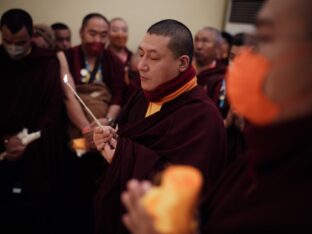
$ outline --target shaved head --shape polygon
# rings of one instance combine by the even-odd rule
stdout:
[[[220,44],[221,46],[222,40],[222,36],[221,32],[217,29],[212,27],[207,27],[209,26],[205,27],[201,30],[206,31],[207,31],[213,34],[212,38],[215,44],[219,46]]]

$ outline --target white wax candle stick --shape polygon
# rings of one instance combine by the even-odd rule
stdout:
[[[84,102],[76,92],[73,87],[69,84],[67,77],[66,73],[63,79],[64,83],[68,86],[77,98],[79,101],[83,106],[89,114],[94,120],[95,122],[98,126],[98,127],[102,127],[101,123],[99,121],[94,115],[91,111],[86,105]]]

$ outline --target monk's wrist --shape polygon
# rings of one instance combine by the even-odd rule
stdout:
[[[115,119],[111,117],[107,116],[105,117],[107,121],[109,126],[113,127],[115,124]]]

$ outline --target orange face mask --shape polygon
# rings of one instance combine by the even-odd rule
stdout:
[[[114,34],[116,35],[112,35],[110,36],[111,42],[112,43],[116,46],[122,48],[126,47],[128,36],[124,34]]]
[[[264,85],[272,66],[266,58],[258,54],[245,50],[235,60],[233,65],[228,70],[226,81],[227,90],[227,94],[234,111],[248,120],[252,123],[258,125],[266,125],[272,123],[281,113],[280,107],[266,96],[264,92]]]

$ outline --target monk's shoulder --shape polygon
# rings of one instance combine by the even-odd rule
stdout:
[[[192,90],[185,95],[184,99],[184,104],[182,105],[176,110],[175,115],[182,116],[189,116],[195,119],[197,118],[214,119],[218,121],[222,121],[222,118],[220,113],[216,106],[213,102],[207,95],[205,91],[202,87],[198,86]]]
[[[103,51],[102,56],[104,62],[107,61],[105,62],[110,62],[111,64],[115,64],[115,65],[123,67],[123,65],[119,58],[109,50],[107,49]]]
[[[209,112],[214,112],[218,113],[219,112],[216,106],[211,99],[207,96],[206,91],[203,87],[199,86],[198,86],[186,94],[186,103],[189,103],[186,106],[190,105],[190,108],[199,108],[205,110]]]
[[[49,49],[41,48],[34,46],[32,48],[31,57],[32,59],[39,60],[53,60],[57,59],[56,55],[56,51]]]

